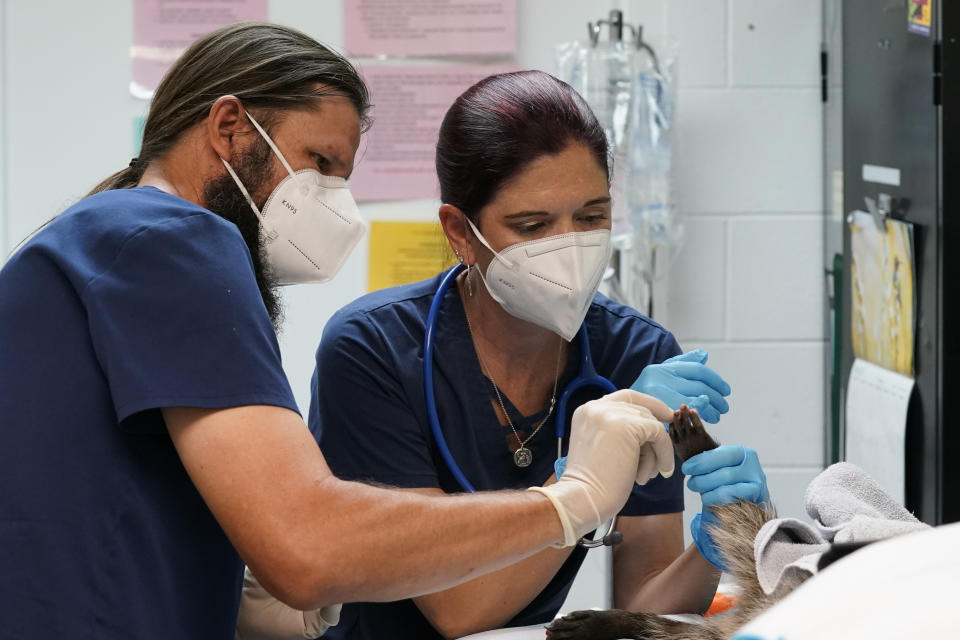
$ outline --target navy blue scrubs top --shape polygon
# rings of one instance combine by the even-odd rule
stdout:
[[[427,281],[370,293],[337,312],[326,326],[317,354],[317,367],[313,380],[309,423],[333,472],[343,479],[375,481],[408,488],[440,488],[448,493],[462,491],[440,456],[430,431],[425,407],[422,368],[426,315],[443,274]],[[434,376],[439,418],[447,444],[462,470],[477,490],[520,488],[543,484],[552,472],[556,451],[553,417],[526,446],[533,451],[533,464],[525,469],[516,468],[506,440],[511,428],[499,424],[491,403],[492,383],[481,373],[456,285],[449,288],[444,298],[435,335]],[[672,334],[635,310],[597,294],[585,319],[595,368],[620,388],[629,387],[647,364],[658,363],[681,352]],[[345,604],[339,625],[326,633],[325,638],[359,640],[425,640],[441,638],[411,600],[386,603]],[[518,626],[549,622],[559,610],[587,551],[579,548],[574,551],[545,589],[507,625]],[[656,478],[643,487],[637,486],[621,514],[633,516],[681,512],[683,508],[681,473],[675,473],[670,479]],[[521,416],[505,395],[503,400],[517,428],[529,433],[546,412]],[[578,343],[575,339],[558,391],[578,373]],[[571,403],[570,410],[603,392],[588,389]],[[424,544],[431,544],[431,523],[423,524]]]
[[[248,249],[235,225],[202,208],[151,187],[104,192],[82,200],[52,221],[9,260],[0,273],[0,637],[18,638],[127,639],[233,639],[242,581],[242,562],[184,471],[162,419],[160,407],[218,408],[268,403],[297,410],[281,364],[276,336],[258,290]]]

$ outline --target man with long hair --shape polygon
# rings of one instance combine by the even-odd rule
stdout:
[[[158,638],[233,638],[245,564],[281,602],[306,611],[349,600],[392,600],[441,589],[524,558],[551,544],[571,544],[621,508],[635,481],[673,472],[673,452],[661,423],[673,414],[651,398],[628,390],[584,406],[573,420],[568,468],[560,482],[532,491],[437,497],[341,481],[332,476],[296,406],[281,365],[274,325],[280,320],[275,285],[330,279],[359,235],[356,207],[345,185],[368,113],[367,91],[351,64],[302,33],[272,24],[244,23],[222,28],[194,42],[165,76],[150,107],[140,156],[34,234],[0,272],[0,637]],[[520,523],[523,536],[501,534]]]

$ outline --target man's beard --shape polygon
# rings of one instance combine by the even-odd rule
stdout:
[[[282,302],[278,292],[279,288],[267,262],[259,218],[252,210],[249,203],[229,174],[206,181],[203,192],[204,206],[237,226],[250,252],[257,284],[264,304],[275,329],[279,332],[283,321]],[[231,165],[249,193],[255,198],[272,175],[271,149],[262,139],[258,139],[238,157],[230,159]]]

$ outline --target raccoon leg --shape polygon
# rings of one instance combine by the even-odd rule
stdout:
[[[731,632],[749,621],[777,601],[764,592],[757,577],[754,544],[756,536],[765,523],[776,517],[775,509],[770,505],[762,505],[745,501],[738,501],[730,504],[717,505],[710,507],[719,524],[710,526],[709,533],[724,558],[728,572],[734,577],[741,590],[737,597],[738,608],[728,616],[716,616],[717,622],[725,627],[729,626]]]
[[[739,608],[724,615],[711,617],[707,625],[725,637],[767,608],[773,601],[763,590],[757,577],[754,550],[754,542],[757,534],[766,522],[776,517],[776,512],[772,505],[761,505],[751,502],[739,501],[734,503],[709,507],[719,523],[708,528],[710,535],[726,561],[728,570],[742,590],[737,598]],[[690,411],[682,405],[669,429],[677,455],[684,460],[704,451],[720,446],[706,431],[696,411]]]
[[[670,620],[651,613],[633,613],[619,610],[599,611],[587,610],[573,612],[562,618],[555,620],[547,627],[546,636],[548,640],[618,640],[626,638],[640,640],[720,640],[726,636],[720,635],[706,625],[694,624]]]
[[[552,640],[616,640],[624,638],[643,640],[683,640],[704,639],[708,640],[726,638],[714,624],[702,625],[673,621],[652,613],[633,613],[620,610],[598,611],[575,611],[562,618],[553,621],[547,628],[547,639]],[[690,411],[685,404],[674,415],[674,419],[669,428],[669,433],[678,457],[683,461],[701,452],[720,446],[706,431],[696,411]]]
[[[741,582],[741,587],[754,587],[762,594],[756,575],[754,552],[754,541],[758,532],[767,521],[777,517],[772,505],[760,505],[750,502],[739,501],[732,503],[709,507],[719,523],[710,527],[709,532],[726,560],[731,574]],[[701,452],[720,446],[706,431],[696,411],[689,410],[684,404],[676,414],[670,426],[670,435],[678,456],[685,460]]]
[[[699,453],[716,448],[720,445],[707,433],[697,412],[689,409],[686,405],[681,405],[680,410],[674,412],[674,420],[670,425],[669,432],[675,451],[682,462]]]

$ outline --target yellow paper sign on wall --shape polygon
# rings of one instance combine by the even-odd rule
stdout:
[[[420,281],[431,277],[454,264],[455,260],[438,222],[399,222],[373,221],[370,226],[368,282],[368,291]]]

